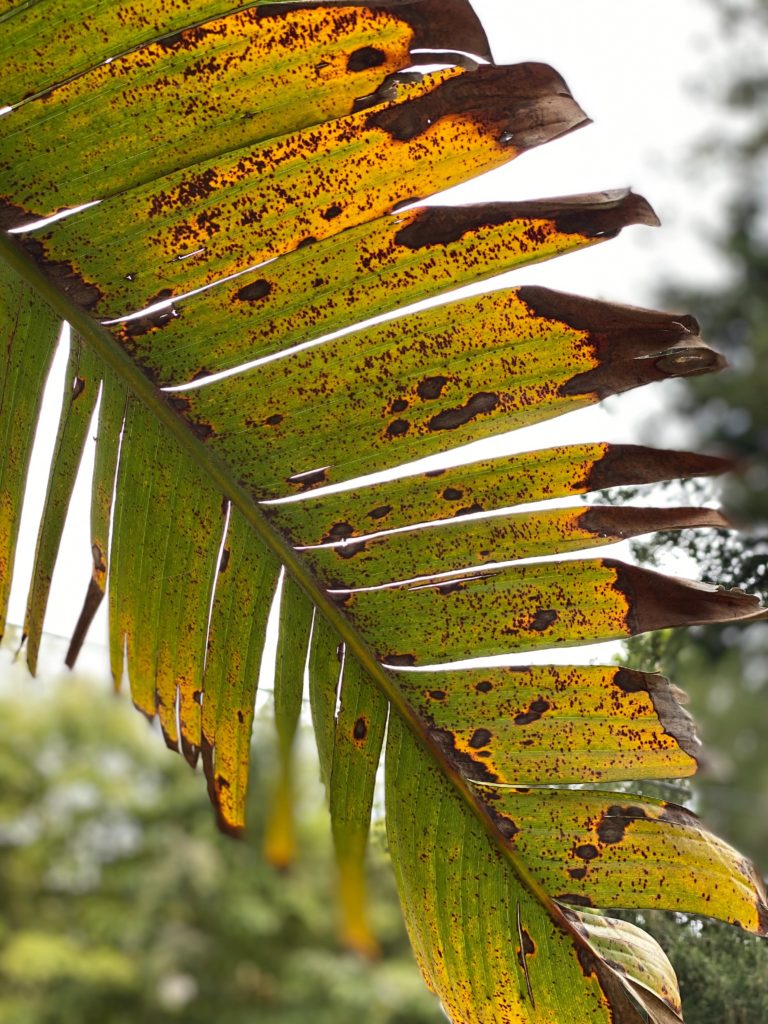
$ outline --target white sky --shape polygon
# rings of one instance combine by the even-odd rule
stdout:
[[[714,228],[724,185],[703,185],[686,156],[690,144],[714,121],[717,111],[691,89],[691,82],[703,77],[715,53],[728,43],[718,42],[710,7],[695,0],[536,0],[528,5],[495,0],[472,0],[486,27],[498,62],[534,60],[550,63],[562,74],[594,124],[453,191],[454,201],[521,200],[631,186],[651,202],[665,225],[663,229],[627,228],[617,240],[513,274],[514,284],[537,283],[596,297],[640,305],[653,304],[653,291],[672,274],[716,281],[722,271],[701,243],[700,231]],[[474,457],[539,447],[568,440],[636,440],[636,420],[663,407],[665,390],[673,385],[658,385],[608,403],[604,410],[578,412],[497,442],[483,442]],[[94,452],[89,448],[68,520],[46,620],[46,633],[67,637],[74,626],[90,573],[87,493]],[[9,622],[21,623],[55,427],[54,413],[49,412],[36,448],[25,512],[21,536]],[[106,643],[106,616],[101,612],[89,639],[96,645]],[[106,650],[86,653],[88,667],[97,664],[107,673]],[[60,358],[50,381],[54,393],[61,392],[64,360]],[[60,646],[50,641],[43,667],[61,658]],[[611,652],[580,649],[583,653],[609,657]],[[560,654],[579,661],[579,648]],[[666,436],[665,444],[681,443],[683,439]]]

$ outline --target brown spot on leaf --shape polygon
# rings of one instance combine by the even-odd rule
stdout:
[[[473,504],[459,509],[454,512],[454,517],[458,517],[468,515],[479,513],[484,511],[484,507],[478,502],[474,502]]]
[[[554,898],[561,902],[584,907],[593,907],[593,902],[589,897],[581,894],[575,894],[567,893],[558,895]]]
[[[323,218],[329,221],[338,217],[342,212],[342,207],[338,204],[333,204],[322,213]]]
[[[607,845],[617,844],[623,840],[626,828],[631,821],[641,820],[647,817],[643,809],[636,806],[625,806],[613,805],[604,813],[597,828],[597,833],[601,842]]]
[[[227,570],[229,563],[231,555],[231,550],[229,547],[225,547],[222,551],[221,557],[219,565],[219,573],[223,573]]]
[[[550,708],[550,704],[546,700],[539,698],[531,703],[528,711],[519,714],[514,718],[514,723],[519,726],[527,726],[541,719],[542,715]]]
[[[319,469],[310,473],[302,474],[296,474],[288,478],[289,483],[299,485],[300,489],[305,491],[326,481],[328,472],[324,469]]]
[[[352,72],[358,72],[379,67],[386,62],[386,55],[382,50],[377,47],[371,46],[365,46],[354,51],[349,57],[347,65],[348,70]]]
[[[335,549],[337,556],[343,559],[350,559],[366,549],[367,545],[365,541],[358,541],[353,543],[345,543]]]
[[[284,417],[282,414],[276,413],[268,417],[265,421],[266,424],[270,426],[277,426],[283,421]]]
[[[331,526],[327,533],[323,538],[323,542],[326,543],[346,539],[354,534],[354,528],[348,522],[342,521],[338,521]]]
[[[428,691],[430,698],[434,700],[441,701],[445,700],[447,695],[445,690],[436,689]]]
[[[580,880],[584,878],[587,870],[584,866],[580,868],[572,868],[568,870],[568,874],[575,880]]]
[[[428,421],[428,428],[433,431],[442,430],[451,430],[456,429],[470,422],[478,416],[492,411],[499,402],[499,394],[488,392],[479,392],[470,398],[467,403],[463,406],[445,410],[438,414]]]
[[[273,285],[265,279],[259,279],[249,283],[238,290],[235,297],[239,300],[243,301],[252,302],[261,300],[268,296],[273,289]]]
[[[491,733],[488,729],[480,728],[474,731],[469,741],[469,745],[474,749],[480,749],[486,747],[489,743],[492,737]]]
[[[542,632],[549,628],[558,618],[558,613],[553,609],[539,609],[533,619],[530,625],[531,629],[538,632]]]
[[[522,941],[522,949],[518,956],[522,967],[522,955],[529,956],[534,955],[536,951],[536,946],[529,933],[525,929],[521,929],[520,933]]]
[[[412,654],[390,654],[382,657],[381,660],[392,666],[399,667],[406,667],[416,665],[416,657]]]
[[[447,382],[447,377],[438,375],[424,378],[419,384],[417,388],[417,392],[420,398],[424,400],[432,400],[440,397],[441,393]]]
[[[502,837],[506,840],[511,841],[519,834],[521,830],[511,818],[492,812],[497,830]]]
[[[436,588],[438,593],[443,596],[448,596],[454,593],[462,591],[465,588],[463,582],[458,581],[442,584]]]
[[[410,428],[410,424],[407,420],[401,419],[396,419],[389,424],[386,430],[387,435],[391,437],[397,437],[407,434]]]
[[[457,749],[454,734],[450,730],[433,727],[429,729],[430,737],[456,767],[468,778],[478,782],[497,782],[499,777],[488,769],[487,765],[478,761],[466,752]]]
[[[599,856],[599,850],[592,844],[584,844],[575,848],[574,852],[577,857],[586,861],[590,861]]]
[[[447,487],[442,493],[443,499],[450,501],[456,501],[461,499],[464,492],[454,487]]]
[[[367,737],[368,731],[368,727],[364,717],[360,717],[354,722],[353,733],[354,741],[361,742]]]
[[[78,305],[87,311],[93,309],[103,297],[101,290],[94,284],[86,280],[75,268],[72,264],[65,261],[47,261],[44,246],[38,239],[31,238],[23,240],[23,245],[46,275],[50,279]]]
[[[399,413],[405,411],[408,407],[409,404],[407,400],[401,398],[393,400],[390,407],[391,412],[395,413]]]
[[[485,693],[490,692],[493,688],[493,684],[489,681],[485,680],[477,683],[475,688],[477,692],[481,693]]]
[[[368,513],[369,518],[376,520],[386,517],[392,510],[392,505],[381,505],[370,511]]]

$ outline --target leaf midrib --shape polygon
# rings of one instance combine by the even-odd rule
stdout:
[[[440,769],[481,822],[489,838],[511,864],[521,884],[542,903],[552,917],[577,940],[573,927],[520,857],[503,841],[477,793],[430,736],[428,728],[392,681],[362,636],[320,585],[292,547],[269,523],[256,504],[236,480],[228,466],[204,445],[103,325],[93,319],[47,278],[41,269],[16,241],[5,233],[0,233],[0,256],[65,320],[91,345],[102,360],[123,382],[134,397],[156,416],[181,447],[208,476],[212,484],[239,509],[259,538],[277,557],[338,634]]]

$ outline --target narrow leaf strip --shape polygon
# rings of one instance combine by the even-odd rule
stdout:
[[[239,511],[233,508],[219,566],[210,621],[202,703],[202,761],[220,827],[231,834],[239,834],[245,826],[245,804],[249,767],[250,742],[260,665],[266,638],[266,624],[279,573],[279,563],[273,554],[255,537]]]
[[[387,719],[387,701],[355,659],[347,656],[344,666],[339,713],[336,722],[332,767],[329,790],[331,822],[339,880],[339,900],[341,915],[341,939],[344,944],[366,956],[374,956],[379,949],[368,919],[365,874],[365,854],[368,838],[376,777]]]
[[[309,692],[313,729],[318,752],[321,779],[329,796],[333,764],[336,724],[337,701],[341,678],[341,670],[344,654],[338,635],[320,614],[316,614],[313,624],[309,661]]]
[[[0,639],[4,633],[24,491],[41,404],[44,384],[53,356],[60,327],[59,316],[5,262],[0,260]]]
[[[606,964],[568,925],[554,907],[546,906],[521,885],[512,866],[491,843],[477,819],[451,788],[427,754],[419,746],[395,714],[389,727],[386,767],[387,826],[394,870],[406,923],[419,966],[453,1024],[495,1024],[504,1020],[548,1024],[556,1021],[577,1020],[581,1024],[641,1024],[623,987],[616,982]]]
[[[367,487],[328,494],[311,494],[304,500],[263,505],[267,517],[298,545],[313,545],[348,539],[379,530],[394,529],[532,502],[563,497],[621,485],[651,483],[666,479],[723,473],[730,465],[725,459],[684,452],[664,451],[629,445],[598,443],[549,448],[401,478]]]
[[[172,531],[161,582],[162,592],[157,623],[152,629],[157,638],[156,687],[159,715],[167,736],[171,734],[168,724],[170,708],[178,719],[180,749],[191,765],[196,763],[201,743],[201,705],[209,610],[223,527],[222,496],[209,484],[201,470],[180,451],[179,470],[173,498]]]
[[[471,520],[457,520],[429,528],[339,543],[335,546],[304,551],[304,558],[321,580],[334,589],[347,589],[371,586],[478,566],[484,563],[502,562],[581,550],[660,530],[676,530],[695,527],[728,528],[727,520],[716,510],[705,508],[664,508],[596,506],[573,507]]]
[[[223,521],[220,497],[185,453],[169,440],[153,416],[133,401],[128,408],[121,455],[113,535],[110,616],[111,645],[116,682],[121,677],[123,648],[127,648],[127,666],[134,704],[150,718],[157,712],[165,739],[170,748],[177,750],[180,738],[185,756],[194,763],[201,743],[200,708],[208,616],[213,581]]]
[[[121,433],[124,420],[127,397],[124,385],[112,372],[102,370],[103,376],[101,391],[91,498],[91,537],[93,566],[91,578],[82,610],[74,631],[65,660],[68,667],[73,668],[92,621],[103,599],[106,589],[111,515]]]
[[[10,104],[83,73],[126,51],[162,38],[171,52],[181,39],[194,39],[194,30],[186,32],[187,27],[218,17],[236,8],[247,8],[241,14],[253,18],[252,43],[258,44],[259,16],[288,18],[271,0],[186,0],[182,5],[174,0],[91,0],[86,19],[79,2],[56,0],[35,0],[31,3],[19,3],[5,15],[0,40],[0,105]],[[479,21],[467,0],[377,0],[376,8],[389,10],[392,20],[396,15],[399,34],[409,29],[411,47],[463,50],[491,60],[490,48]],[[305,3],[306,8],[317,10],[316,18],[333,19],[338,3]],[[356,15],[363,3],[343,4],[347,18]],[[27,53],[30,38],[34,40],[35,60],[30,62]],[[315,81],[315,89],[322,81],[321,68]],[[365,55],[358,55],[355,64],[365,63]],[[367,55],[370,63],[377,59],[375,55]]]
[[[737,590],[727,590],[673,578],[607,559],[536,563],[482,572],[472,577],[458,577],[442,583],[352,593],[346,596],[345,607],[358,628],[362,630],[382,661],[395,666],[437,663],[561,645],[568,646],[621,638],[656,629],[675,626],[744,620],[763,616],[758,599]]]
[[[626,224],[655,224],[655,217],[645,200],[624,190],[536,202],[483,204],[474,206],[422,207],[402,210],[301,248],[207,292],[175,304],[173,317],[158,311],[114,326],[124,346],[158,384],[179,384],[275,354],[372,317],[452,289],[614,237]]]
[[[27,248],[84,308],[116,318],[293,250],[307,238],[322,239],[387,213],[396,204],[458,184],[581,125],[585,119],[560,77],[547,65],[529,64],[507,67],[485,66],[469,72],[451,69],[430,74],[419,82],[402,85],[395,100],[256,147],[246,147],[175,173],[52,224],[27,241]]]
[[[474,669],[434,672],[398,672],[397,686],[426,723],[431,736],[469,780],[504,785],[544,785],[607,780],[677,778],[692,775],[697,769],[698,743],[690,716],[679,704],[680,692],[663,677],[612,666],[581,666],[577,665]]]
[[[145,411],[140,403],[129,397],[126,410],[116,489],[116,496],[110,553],[109,608],[110,658],[115,688],[121,687],[126,655],[130,666],[131,695],[135,706],[151,719],[155,713],[154,674],[154,653],[142,661],[138,658],[137,637],[140,633],[142,644],[152,642],[139,624],[160,598],[157,585],[148,590],[146,582],[152,566],[162,562],[171,527],[169,505],[171,487],[165,477],[171,461],[160,456],[163,432],[161,423]]]
[[[768,907],[763,886],[753,866],[724,842],[706,830],[695,814],[677,805],[637,798],[632,794],[543,788],[536,790],[487,790],[483,795],[499,828],[545,889],[558,900],[582,906],[658,909],[699,914],[717,918],[760,934],[768,932]]]
[[[313,609],[311,602],[291,577],[285,576],[281,599],[274,696],[275,718],[277,734],[277,759],[275,783],[266,828],[264,847],[267,860],[280,869],[287,868],[295,857],[296,846],[294,822],[294,786],[293,745],[300,714],[304,683],[304,675]]]
[[[27,642],[27,662],[32,675],[36,673],[39,648],[52,577],[68,509],[100,386],[102,371],[100,360],[77,334],[73,334],[64,385],[64,400],[54,450],[43,515],[39,528],[32,579],[28,599],[23,635]]]
[[[698,341],[696,322],[688,318],[612,305],[531,287],[472,297],[368,328],[177,396],[179,407],[196,430],[225,461],[240,466],[244,481],[261,497],[276,497],[373,472],[461,444],[550,418],[651,381],[715,369],[722,360]]]

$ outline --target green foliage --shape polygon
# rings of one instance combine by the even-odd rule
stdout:
[[[300,856],[288,883],[262,860],[264,786],[273,756],[269,731],[258,719],[247,838],[238,842],[216,832],[201,784],[182,762],[164,752],[152,730],[127,705],[92,683],[77,679],[58,686],[30,705],[21,689],[0,696],[5,738],[0,750],[0,899],[4,910],[0,933],[0,1023],[5,1024],[165,1024],[169,1022],[233,1024],[299,1024],[307,1019],[308,1006],[318,1024],[425,1024],[442,1019],[436,1003],[424,988],[409,952],[379,829],[371,846],[372,914],[385,957],[374,965],[338,950],[333,906],[334,872],[327,819],[314,767],[305,758],[300,778]]]
[[[653,911],[632,917],[665,947],[675,968],[680,985],[686,1019],[695,1024],[753,1024],[768,1019],[768,946],[740,931],[715,921]]]

